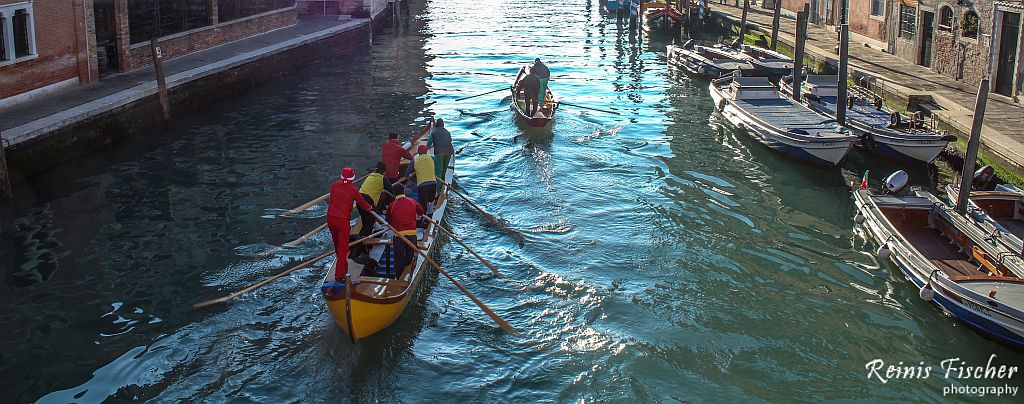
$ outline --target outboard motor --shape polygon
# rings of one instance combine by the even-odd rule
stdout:
[[[991,190],[991,184],[993,181],[995,172],[993,167],[987,165],[980,168],[973,174],[971,187],[975,190]]]
[[[898,195],[909,183],[909,174],[902,170],[900,170],[891,174],[885,179],[883,187],[883,193],[893,195]]]

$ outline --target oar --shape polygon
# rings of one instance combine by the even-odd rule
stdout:
[[[499,276],[503,276],[497,269],[494,265],[474,251],[472,248],[467,245],[462,241],[452,232],[443,226],[439,223],[426,216],[424,216],[425,219],[436,226],[442,230],[472,254],[476,257],[496,275]]]
[[[518,234],[520,237],[524,237],[520,231],[510,228],[500,221],[493,216],[486,212],[481,208],[474,203],[467,197],[452,187],[449,187],[449,190],[459,196],[486,218],[506,231]]]
[[[289,248],[294,247],[301,243],[305,241],[317,233],[323,230],[327,226],[326,222],[302,236],[294,240],[271,249],[259,254],[255,254],[258,256],[264,256],[272,254],[278,251],[284,250],[285,248]]]
[[[459,98],[453,101],[460,101],[473,98],[498,92],[502,91],[506,91],[509,89],[507,88],[502,88],[497,90],[491,91],[485,93],[479,94],[472,96],[467,97]]]
[[[329,192],[295,208],[282,212],[282,215],[290,215],[298,213],[307,209],[312,206],[317,204],[329,198]],[[361,181],[368,177],[372,173],[367,173],[367,174],[353,181],[353,183]]]
[[[444,270],[423,251],[405,237],[399,235],[400,232],[392,226],[375,212],[371,212],[375,219],[380,223],[385,225],[393,231],[397,238],[401,240],[421,256],[440,273],[446,276],[452,282],[468,297],[484,311],[505,332],[514,333],[518,331],[499,316],[462,285],[457,280]]]
[[[193,308],[200,308],[219,303],[225,302],[252,291],[299,269],[307,267],[335,253],[333,249],[319,256],[302,263],[292,268],[238,291],[222,297],[194,304]],[[384,229],[363,238],[349,243],[349,247],[356,245],[386,232],[388,230]]]
[[[579,108],[597,111],[602,112],[609,113],[617,115],[621,115],[619,112],[588,107],[575,104],[568,103],[563,101],[558,101],[558,104],[566,105]]]

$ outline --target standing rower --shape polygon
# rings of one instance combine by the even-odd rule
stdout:
[[[428,149],[426,145],[421,144],[418,149],[418,154],[414,159],[412,165],[415,171],[417,188],[417,198],[419,202],[426,210],[428,214],[432,214],[433,210],[433,203],[437,190],[435,170],[435,164],[433,158],[427,153]]]
[[[394,132],[389,134],[389,139],[382,145],[382,156],[381,160],[385,163],[386,167],[385,177],[393,182],[399,178],[399,166],[403,158],[411,161],[414,158],[411,153],[402,146],[398,141],[398,134]]]
[[[328,225],[335,247],[337,261],[335,267],[335,280],[342,280],[348,271],[348,247],[350,236],[350,219],[354,201],[361,210],[372,210],[372,206],[362,198],[352,182],[356,175],[352,168],[347,167],[342,170],[342,179],[333,183],[331,187],[327,217]]]
[[[540,93],[540,88],[541,86],[539,77],[531,73],[527,73],[520,81],[516,83],[517,92],[517,99],[521,96],[524,100],[524,106],[523,111],[530,117],[534,117],[539,107],[539,99],[543,97]]]
[[[389,206],[387,210],[387,221],[398,233],[394,237],[392,244],[395,253],[396,267],[399,273],[412,262],[415,252],[405,243],[400,241],[397,237],[404,237],[414,245],[418,245],[417,228],[417,221],[419,216],[425,213],[423,207],[414,200],[405,196],[402,184],[396,184],[393,188],[395,199]]]
[[[540,107],[543,108],[546,98],[548,84],[550,76],[550,72],[546,65],[541,62],[540,58],[536,58],[533,65],[530,69],[530,73],[536,75],[539,79],[540,83],[539,90]]]
[[[442,119],[437,119],[433,129],[428,139],[427,146],[429,148],[433,147],[434,151],[434,155],[435,175],[437,179],[437,192],[440,193],[442,182],[444,181],[450,160],[455,151],[453,145],[450,132],[444,127],[444,123]]]

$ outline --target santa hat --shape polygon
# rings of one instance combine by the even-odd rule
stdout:
[[[347,167],[342,170],[342,178],[345,180],[352,181],[355,177],[355,173],[353,169],[348,167]]]
[[[420,144],[418,148],[418,153],[421,154],[426,154],[428,150],[427,146]]]

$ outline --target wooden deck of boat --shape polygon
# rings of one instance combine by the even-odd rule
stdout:
[[[778,128],[789,129],[800,129],[812,134],[816,131],[833,131],[835,127],[835,121],[824,117],[788,99],[781,98],[757,99],[743,99],[735,101],[736,105],[770,125]]]
[[[968,255],[961,250],[938,230],[934,228],[917,227],[915,228],[903,228],[899,230],[909,243],[914,246],[917,250],[946,274],[950,276],[983,276],[988,274],[978,270],[978,266],[970,261]]]

